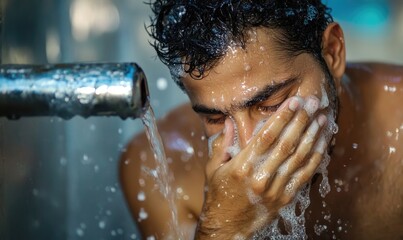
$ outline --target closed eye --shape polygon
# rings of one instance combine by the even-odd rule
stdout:
[[[282,102],[279,102],[281,103],[271,106],[258,106],[258,110],[262,112],[273,112],[277,111],[277,109],[281,106]]]
[[[204,119],[207,124],[215,125],[220,124],[224,124],[226,117],[227,116],[223,115],[219,117],[213,117],[205,116]]]

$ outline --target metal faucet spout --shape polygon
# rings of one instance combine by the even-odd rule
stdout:
[[[66,119],[79,115],[86,118],[92,116],[118,116],[122,118],[138,118],[149,104],[149,95],[146,78],[141,68],[136,63],[91,63],[84,64],[32,65],[0,65],[0,115],[13,119],[21,117],[42,116],[57,116]]]

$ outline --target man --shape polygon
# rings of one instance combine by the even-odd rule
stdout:
[[[168,65],[175,80],[189,96],[191,104],[179,107],[158,123],[174,177],[173,189],[177,197],[176,205],[180,227],[186,234],[185,238],[208,239],[230,239],[277,238],[284,235],[296,239],[403,239],[403,166],[401,150],[403,143],[400,133],[403,129],[403,110],[398,108],[401,101],[403,67],[382,64],[346,64],[343,30],[332,20],[327,7],[317,0],[275,1],[195,1],[156,1],[153,6],[154,14],[151,34],[156,40],[155,47],[161,60]],[[169,238],[173,231],[167,223],[171,217],[171,210],[163,197],[156,191],[154,178],[143,170],[156,168],[144,134],[140,134],[131,142],[121,161],[121,182],[133,215],[138,222],[144,238],[153,236],[158,239]]]

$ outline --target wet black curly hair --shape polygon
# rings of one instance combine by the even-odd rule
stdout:
[[[319,0],[156,0],[150,4],[154,14],[151,18],[151,24],[147,30],[154,40],[152,44],[162,62],[168,66],[174,79],[183,88],[178,75],[178,68],[183,70],[194,78],[200,78],[224,56],[230,44],[235,44],[244,47],[247,38],[246,34],[248,30],[259,27],[278,30],[280,36],[275,38],[290,56],[296,56],[302,53],[310,53],[323,66],[324,62],[321,53],[322,48],[321,44],[323,31],[334,20],[330,14],[330,9]],[[182,68],[185,64],[186,69]]]

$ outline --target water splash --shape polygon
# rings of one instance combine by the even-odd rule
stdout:
[[[169,207],[171,210],[171,218],[168,224],[171,230],[171,239],[184,239],[183,235],[184,236],[179,227],[177,209],[175,203],[175,191],[172,190],[173,177],[170,174],[167,160],[162,141],[158,131],[153,110],[150,105],[144,112],[141,118],[146,129],[146,134],[152,149],[154,153],[154,158],[156,162],[156,169],[149,169],[143,168],[143,172],[144,171],[153,177],[159,188],[159,191],[168,202]]]

